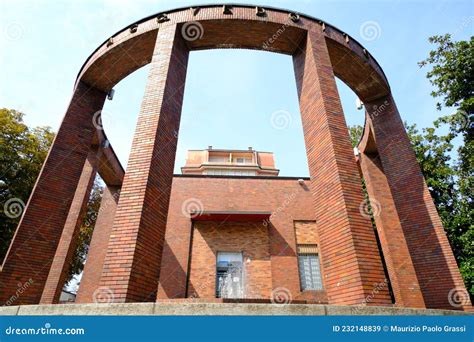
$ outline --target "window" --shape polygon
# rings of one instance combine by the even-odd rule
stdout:
[[[323,290],[320,268],[319,257],[316,245],[298,245],[298,260],[300,279],[301,289],[302,291],[309,290]]]
[[[250,158],[240,157],[236,157],[238,158],[234,158],[234,162],[240,164],[250,164],[252,163],[252,159]]]
[[[250,170],[236,170],[228,169],[230,170],[220,169],[209,169],[211,170],[207,170],[203,171],[203,174],[208,175],[214,175],[233,176],[255,176],[257,172]]]
[[[217,252],[216,275],[216,298],[244,298],[243,288],[242,253],[226,252]]]
[[[214,163],[225,163],[229,162],[229,157],[227,156],[220,156],[218,155],[212,156],[213,155],[209,156],[209,162]]]

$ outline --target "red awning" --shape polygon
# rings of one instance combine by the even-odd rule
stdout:
[[[271,212],[261,212],[239,211],[204,211],[202,212],[197,212],[191,213],[191,217],[193,221],[219,221],[240,222],[259,221],[263,221],[270,218]]]

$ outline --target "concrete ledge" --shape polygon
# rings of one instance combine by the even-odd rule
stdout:
[[[450,310],[420,309],[388,307],[372,306],[345,306],[310,304],[291,304],[287,305],[271,304],[212,303],[116,303],[110,304],[73,304],[39,305],[9,306],[0,307],[0,315],[35,315],[39,316],[54,315],[153,315],[161,316],[190,315],[208,316],[213,315],[219,316],[238,315],[254,316],[263,315],[295,315],[299,316],[352,315],[471,315],[472,313]]]

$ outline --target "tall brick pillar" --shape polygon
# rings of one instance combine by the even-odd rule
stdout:
[[[390,305],[391,301],[387,285],[383,285],[385,278],[376,240],[370,220],[361,214],[359,208],[364,199],[357,165],[355,161],[328,51],[322,32],[315,27],[314,31],[308,31],[307,36],[293,57],[306,147],[311,180],[310,184],[314,199],[321,252],[325,274],[324,283],[330,304],[349,304]]]
[[[371,203],[379,237],[391,283],[396,306],[404,307],[417,307],[424,308],[425,306],[423,297],[404,234],[390,188],[386,177],[377,151],[375,147],[366,145],[364,151],[361,151],[359,158],[361,171],[364,178],[367,190]],[[370,121],[366,123],[366,129],[371,130]],[[369,133],[371,137],[373,133]]]
[[[94,302],[94,293],[99,287],[100,280],[101,276],[108,243],[112,229],[119,195],[120,187],[106,186],[103,193],[99,211],[95,225],[88,253],[75,303],[90,303]]]
[[[40,304],[54,304],[59,302],[60,295],[65,282],[72,258],[77,246],[77,240],[79,232],[84,216],[94,180],[97,172],[97,151],[95,148],[90,151],[85,163],[66,221],[49,273],[41,299]]]
[[[373,134],[379,157],[398,215],[400,223],[404,233],[413,264],[424,299],[427,308],[461,309],[468,309],[472,308],[469,298],[438,214],[405,130],[404,126],[392,97],[386,96],[365,104],[368,115],[367,119],[373,128]]]
[[[33,190],[5,259],[0,274],[0,304],[38,304],[40,300],[72,203],[89,153],[95,129],[93,122],[93,114],[102,109],[106,94],[79,81],[77,85],[67,111]],[[21,293],[17,296],[21,288]]]
[[[120,197],[106,256],[100,285],[118,302],[155,301],[158,282],[173,173],[177,141],[184,90],[188,57],[189,52],[176,24],[160,27],[158,32],[147,83]]]

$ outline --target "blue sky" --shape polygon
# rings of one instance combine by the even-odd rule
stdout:
[[[258,150],[273,151],[282,176],[308,176],[308,170],[291,57],[267,52],[240,50],[211,50],[191,53],[189,63],[175,171],[185,163],[186,150],[205,148],[209,145],[219,148],[246,148],[251,145]],[[172,8],[202,3],[198,1],[125,0],[83,1],[64,1],[0,0],[0,107],[14,108],[26,113],[25,122],[30,125],[49,125],[56,131],[68,104],[77,72],[90,53],[109,36],[131,23],[149,15]],[[423,127],[429,126],[439,115],[454,112],[451,108],[438,113],[435,108],[436,100],[429,95],[432,88],[425,76],[427,70],[418,68],[417,62],[425,58],[431,48],[426,38],[438,34],[451,33],[456,40],[467,39],[473,34],[474,13],[472,1],[255,1],[250,4],[287,8],[323,19],[351,35],[369,50],[385,71],[403,119]],[[147,65],[117,84],[114,100],[106,102],[104,124],[108,136],[125,168],[148,72]],[[355,109],[355,95],[341,82],[337,82],[348,125],[363,124],[363,112]],[[367,22],[375,22],[377,27],[376,36],[365,36],[361,30]],[[271,118],[283,114],[286,120],[283,126],[275,125]]]

